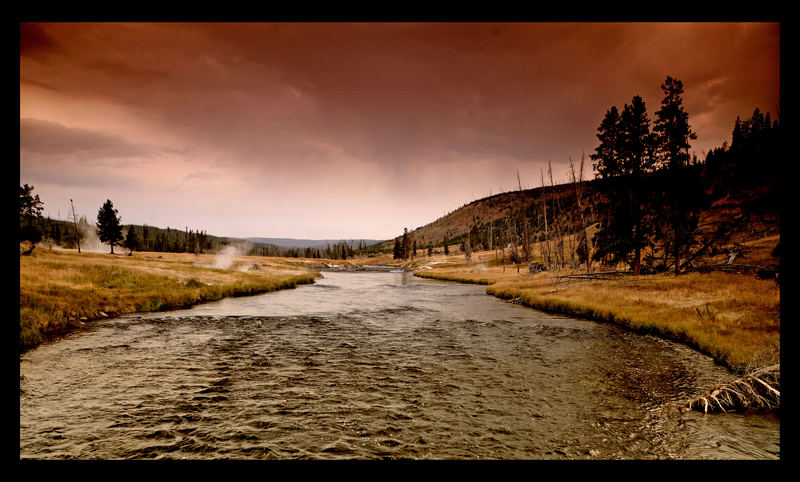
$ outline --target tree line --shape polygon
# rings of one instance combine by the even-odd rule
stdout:
[[[230,238],[212,236],[201,230],[160,228],[144,225],[123,225],[118,212],[109,199],[99,209],[95,226],[91,226],[85,216],[77,217],[71,221],[55,220],[42,216],[43,204],[37,194],[33,194],[34,187],[26,184],[20,187],[20,241],[24,241],[81,250],[81,241],[85,247],[87,235],[93,230],[101,242],[108,244],[113,255],[115,246],[127,249],[130,255],[135,251],[145,251],[201,254],[216,251],[231,243]],[[247,255],[261,256],[332,259],[336,260],[353,258],[370,250],[365,241],[361,239],[358,244],[343,241],[320,248],[289,248],[263,243],[251,243]]]
[[[248,254],[256,256],[283,257],[340,260],[350,259],[364,254],[368,250],[368,246],[364,240],[360,240],[357,246],[354,243],[343,240],[333,244],[327,243],[325,247],[319,248],[306,247],[304,248],[292,248],[263,243],[256,243],[250,250]]]
[[[130,255],[134,251],[145,251],[187,253],[197,253],[212,252],[229,243],[228,239],[208,235],[205,231],[185,229],[158,228],[146,225],[123,225],[117,209],[109,199],[98,210],[95,226],[91,226],[85,216],[76,217],[73,206],[71,221],[56,220],[42,216],[43,204],[38,195],[33,194],[34,187],[27,184],[20,186],[20,223],[19,240],[58,246],[80,250],[82,245],[86,247],[87,238],[94,231],[100,241],[109,245],[112,255],[116,246],[127,249]]]

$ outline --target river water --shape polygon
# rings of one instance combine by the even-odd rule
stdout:
[[[20,458],[138,459],[157,458],[226,459],[362,459],[385,458],[443,459],[776,459],[780,457],[779,417],[762,414],[708,415],[674,408],[730,374],[707,357],[679,344],[629,332],[616,326],[546,314],[485,295],[485,287],[420,279],[409,273],[332,273],[314,284],[258,296],[228,299],[173,312],[130,315],[92,323],[91,327],[20,355]]]

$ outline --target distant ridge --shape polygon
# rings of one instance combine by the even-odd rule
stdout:
[[[332,246],[343,241],[354,247],[358,247],[359,243],[363,241],[368,246],[385,240],[363,239],[334,239],[314,240],[304,239],[282,238],[273,238],[251,237],[244,239],[254,243],[269,244],[281,247],[292,248],[324,248],[328,245]]]

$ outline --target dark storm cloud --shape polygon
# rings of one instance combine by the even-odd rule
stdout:
[[[20,54],[27,56],[36,56],[51,49],[57,47],[57,43],[49,36],[41,25],[33,23],[20,23]]]
[[[80,156],[87,162],[98,159],[106,159],[144,157],[153,156],[158,150],[148,146],[132,143],[121,137],[91,130],[67,127],[55,122],[36,119],[22,118],[20,122],[20,150],[28,153],[60,158],[74,156]]]

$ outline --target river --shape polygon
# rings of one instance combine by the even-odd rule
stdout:
[[[90,327],[20,355],[20,459],[381,459],[776,459],[780,457],[780,421],[776,415],[684,412],[674,408],[731,374],[709,358],[683,345],[606,324],[546,314],[485,295],[485,287],[420,279],[409,273],[330,272],[314,284],[257,296],[227,299],[172,312],[129,315],[91,323]]]

